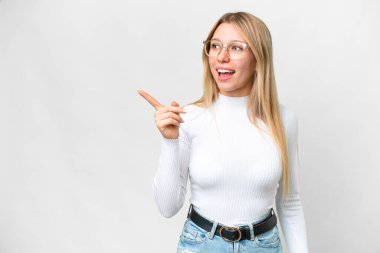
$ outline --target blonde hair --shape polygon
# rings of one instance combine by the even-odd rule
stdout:
[[[284,186],[284,196],[288,196],[289,186],[289,170],[287,142],[284,127],[281,118],[276,88],[273,65],[272,48],[272,42],[270,33],[264,22],[251,14],[244,12],[237,12],[233,13],[226,13],[215,23],[208,35],[206,40],[211,39],[215,31],[221,23],[226,23],[234,25],[241,33],[253,54],[256,60],[256,67],[251,90],[247,102],[247,114],[250,120],[260,131],[263,130],[257,123],[257,119],[262,120],[268,128],[278,148],[280,154],[282,165],[282,178]],[[192,103],[204,108],[209,108],[218,97],[219,89],[212,75],[207,56],[203,49],[202,57],[204,69],[203,84],[203,94],[200,99]]]

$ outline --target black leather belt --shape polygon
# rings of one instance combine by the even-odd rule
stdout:
[[[242,240],[251,240],[250,231],[250,227],[247,225],[236,227],[231,227],[218,224],[216,229],[215,234],[221,237],[226,241],[235,242]],[[252,224],[253,230],[255,236],[261,234],[270,230],[276,226],[277,222],[277,218],[275,214],[273,208],[266,218],[262,221],[256,224]],[[210,232],[213,226],[213,222],[210,221],[199,214],[193,209],[191,203],[187,217],[189,217],[195,224],[209,232]]]

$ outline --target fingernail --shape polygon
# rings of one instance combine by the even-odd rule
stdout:
[[[187,110],[183,108],[183,113],[187,113]]]

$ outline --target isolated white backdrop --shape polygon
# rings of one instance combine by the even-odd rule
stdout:
[[[145,89],[166,105],[175,99],[182,105],[200,98],[202,73],[201,60],[202,42],[213,23],[225,12],[243,10],[257,15],[268,25],[273,37],[275,70],[280,101],[298,114],[299,123],[300,183],[307,228],[310,252],[337,253],[380,252],[379,240],[380,144],[379,60],[380,56],[379,1],[267,1],[163,1],[33,0],[1,0],[0,5],[0,246],[1,253],[88,252],[175,252],[189,203],[189,192],[181,211],[171,219],[162,218],[155,205],[151,185],[158,161],[160,137],[153,120],[153,108],[136,93],[136,89]]]

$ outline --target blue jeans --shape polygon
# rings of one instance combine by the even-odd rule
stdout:
[[[237,242],[231,242],[225,241],[222,237],[215,235],[216,226],[219,224],[215,221],[212,230],[208,232],[194,223],[190,218],[187,218],[184,225],[177,248],[177,253],[252,253],[282,253],[282,248],[277,225],[272,229],[264,233],[257,235],[253,235],[252,231],[253,231],[251,224],[250,226],[252,235],[250,240],[241,240]],[[257,223],[264,219],[258,219]]]

